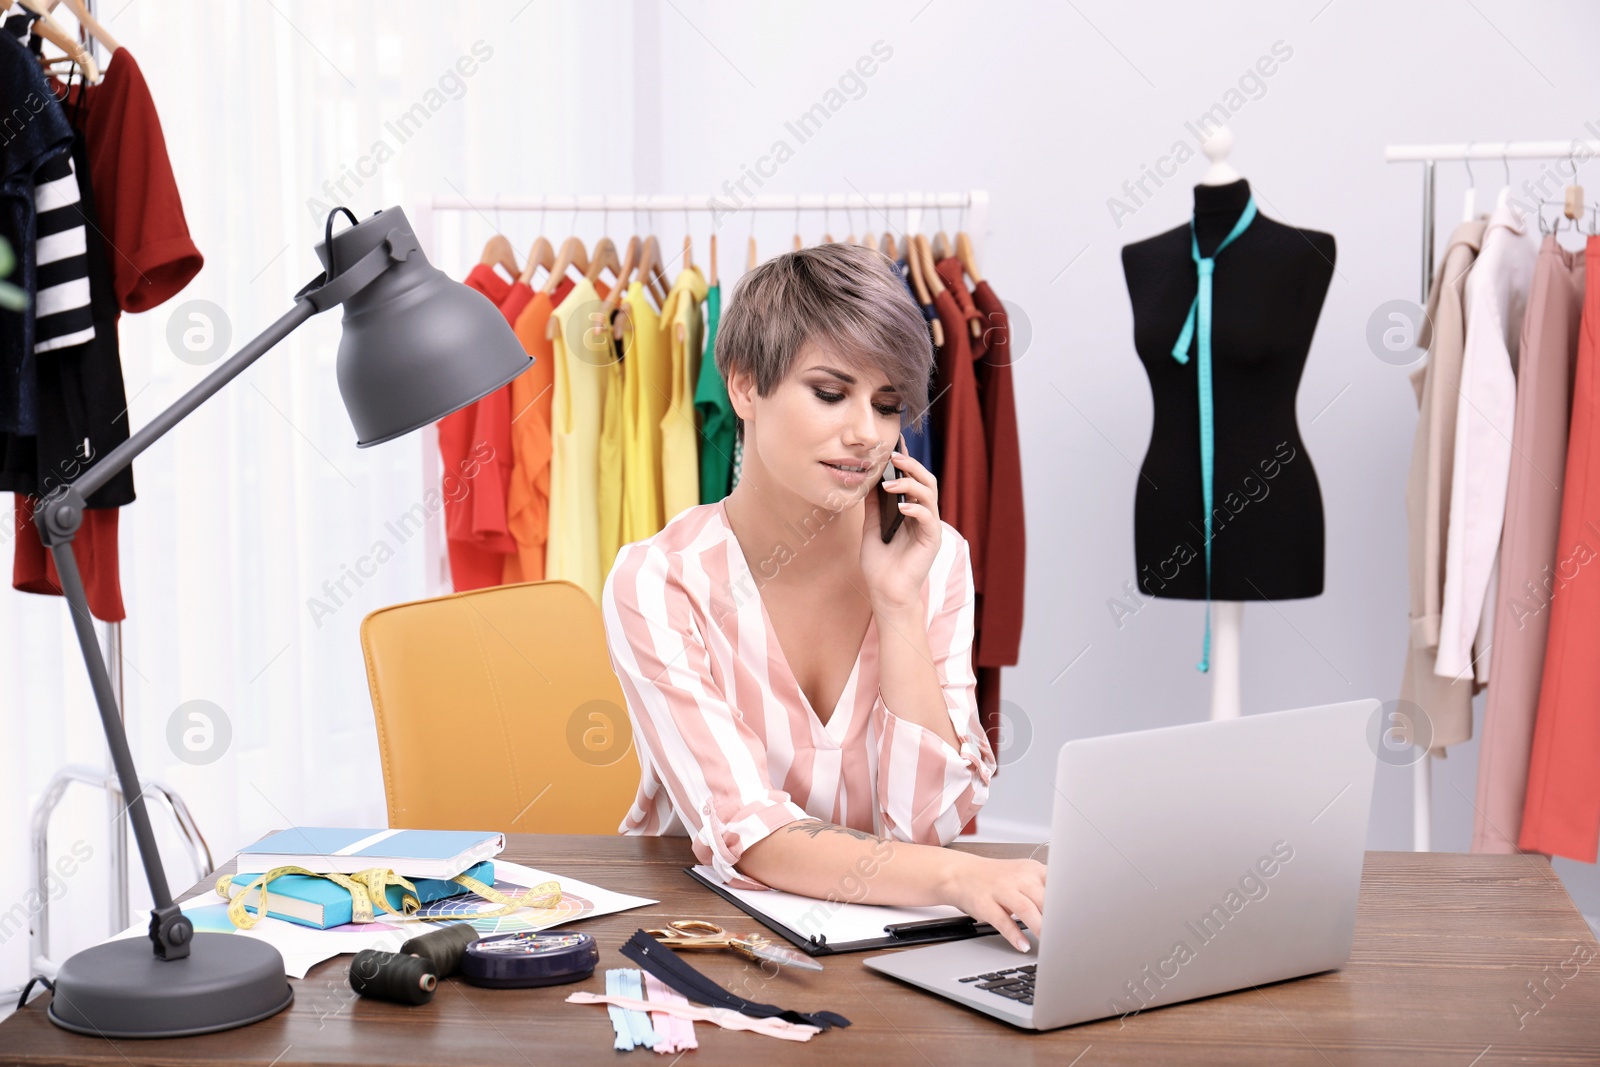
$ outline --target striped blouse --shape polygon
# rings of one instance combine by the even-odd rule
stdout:
[[[960,752],[931,730],[890,712],[879,693],[878,634],[872,620],[837,706],[825,725],[813,710],[787,664],[761,600],[759,587],[719,502],[686,508],[653,537],[623,546],[604,585],[602,604],[610,656],[623,688],[643,773],[636,798],[618,831],[627,835],[690,835],[696,857],[737,888],[770,888],[734,869],[746,849],[787,823],[811,817],[908,842],[947,845],[986,801],[997,761],[978,719],[972,663],[974,595],[967,543],[947,522],[923,592],[931,651]]]

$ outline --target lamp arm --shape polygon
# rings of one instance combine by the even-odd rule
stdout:
[[[331,279],[321,274],[299,292],[293,307],[214,371],[72,483],[85,499],[103,487],[137,456],[309,318],[343,302],[370,284],[394,262],[402,261],[419,246],[413,233],[396,229],[387,235],[386,241]]]
[[[140,430],[110,452],[75,481],[56,488],[36,506],[34,518],[42,543],[50,549],[71,615],[153,901],[149,933],[155,955],[168,961],[188,957],[194,926],[174,902],[159,855],[137,775],[72,547],[88,498],[192,412],[312,316],[344,302],[419,247],[413,234],[396,229],[377,247],[334,277],[318,276],[297,294],[294,306]]]
[[[149,446],[317,311],[310,301],[301,298],[292,309],[134,435],[105,456],[76,481],[59,488],[38,504],[34,517],[42,542],[50,549],[90,679],[91,686],[153,901],[149,934],[157,956],[170,961],[188,956],[193,926],[172,899],[125,732],[71,543],[81,524],[86,498]]]
[[[289,311],[129,438],[104,456],[71,484],[86,498],[105,485],[147,448],[166,434],[202,403],[220,390],[317,311],[309,301],[302,299]]]

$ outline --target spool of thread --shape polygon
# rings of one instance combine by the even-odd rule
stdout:
[[[514,988],[553,985],[580,981],[592,975],[599,960],[599,949],[592,936],[581,932],[542,933],[526,931],[481,938],[466,949],[461,965],[461,977],[470,984],[495,988]]]
[[[400,953],[419,957],[428,963],[430,971],[440,979],[448,977],[458,973],[466,947],[479,939],[480,935],[470,923],[462,922],[441,927],[423,935],[410,939],[400,946]]]
[[[363,996],[415,1005],[427,1003],[432,999],[438,980],[426,961],[416,956],[366,949],[357,953],[349,968],[349,981],[353,990]]]

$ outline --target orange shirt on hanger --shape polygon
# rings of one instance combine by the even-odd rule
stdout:
[[[506,556],[502,580],[505,584],[544,580],[548,533],[551,439],[550,431],[554,374],[553,347],[545,332],[554,307],[567,297],[575,282],[565,277],[552,293],[534,292],[515,320],[514,332],[535,363],[511,384],[511,419],[513,466],[508,492],[507,525],[517,550]]]

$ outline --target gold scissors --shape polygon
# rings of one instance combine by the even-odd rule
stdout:
[[[671,921],[666,929],[649,929],[644,932],[674,949],[710,949],[727,948],[756,961],[769,961],[782,965],[817,971],[823,970],[822,964],[806,955],[774,942],[759,933],[732,935],[716,924],[704,920],[688,919]]]

